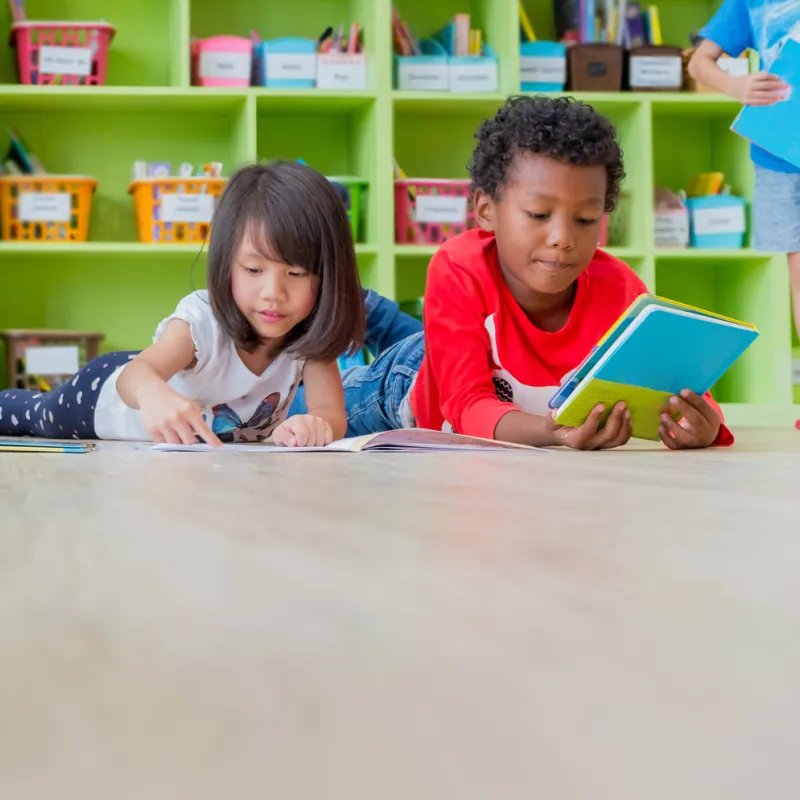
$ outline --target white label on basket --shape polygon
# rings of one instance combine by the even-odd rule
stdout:
[[[252,60],[248,53],[219,52],[204,50],[200,53],[199,68],[199,75],[203,78],[225,78],[241,80],[250,80]]]
[[[418,194],[415,203],[415,222],[432,223],[465,223],[467,218],[467,197],[436,195],[424,195]]]
[[[496,61],[487,60],[480,60],[473,64],[451,64],[449,85],[452,92],[495,92],[498,88],[498,70]]]
[[[207,194],[165,194],[162,200],[162,218],[163,222],[180,223],[211,223],[214,207],[214,196]]]
[[[52,74],[87,76],[91,74],[92,62],[92,48],[84,47],[42,46],[39,49],[39,59],[38,68],[41,73]]]
[[[318,57],[317,70],[317,87],[321,89],[347,89],[362,90],[366,88],[366,59],[364,54],[325,54]]]
[[[520,61],[520,83],[566,84],[566,57],[521,56]]]
[[[680,56],[632,56],[630,60],[630,86],[636,88],[671,88],[680,89],[683,81],[682,60]]]
[[[407,57],[400,61],[398,67],[398,89],[403,90],[428,91],[447,91],[449,87],[449,68],[447,64],[421,64],[415,63],[415,59]]]
[[[26,222],[36,221],[41,222],[69,222],[71,218],[71,199],[69,193],[50,193],[22,192],[19,196],[18,216],[21,221]]]
[[[749,74],[750,71],[748,58],[735,58],[728,56],[721,56],[716,62],[718,67],[723,71],[730,75],[737,77],[743,77]]]
[[[700,236],[724,234],[738,234],[744,232],[746,228],[744,207],[740,205],[718,208],[698,209],[693,212],[693,224],[695,236]]]
[[[316,67],[317,59],[316,54],[271,53],[266,55],[266,76],[268,80],[312,80],[316,78]]]
[[[25,347],[25,370],[27,374],[52,376],[71,375],[79,370],[79,347],[72,345],[46,346],[30,346]]]
[[[676,209],[672,210],[656,211],[654,219],[654,238],[656,247],[686,247],[689,242],[689,219],[687,210]]]

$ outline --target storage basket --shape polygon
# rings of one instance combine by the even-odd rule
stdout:
[[[215,87],[245,87],[250,85],[252,76],[253,44],[250,39],[236,36],[217,36],[192,41],[191,50],[192,82],[195,86]]]
[[[22,85],[104,85],[106,80],[107,59],[110,43],[115,33],[115,27],[105,22],[39,22],[28,21],[15,23],[11,28],[11,45],[16,48],[19,80]]]
[[[43,243],[83,242],[87,240],[92,197],[98,182],[90,177],[42,175],[9,176],[0,176],[0,212],[3,241],[29,241]]]
[[[137,235],[140,242],[167,244],[184,244],[203,243],[208,238],[213,214],[219,197],[223,192],[227,178],[191,178],[167,177],[135,180],[130,183],[129,193],[133,196],[135,208]]]
[[[470,201],[470,180],[418,179],[395,180],[395,216],[396,242],[403,244],[438,244],[475,226],[475,220]]]

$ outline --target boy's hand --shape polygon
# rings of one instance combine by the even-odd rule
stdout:
[[[556,444],[579,450],[595,450],[610,449],[622,446],[628,442],[632,435],[631,414],[623,402],[617,404],[611,412],[603,428],[598,430],[605,408],[601,405],[596,406],[582,425],[578,427],[570,427],[554,425],[553,432],[554,440]]]
[[[332,430],[330,424],[322,418],[309,415],[296,415],[286,420],[273,431],[271,438],[276,445],[286,447],[315,447],[329,445],[333,439]]]
[[[666,412],[662,414],[662,424],[658,430],[664,444],[672,450],[705,448],[710,446],[717,440],[722,422],[719,414],[704,398],[689,390],[683,390],[679,396],[672,397],[669,402],[670,408],[679,412],[682,416],[680,423],[676,423],[672,417]]]
[[[738,78],[735,87],[735,96],[743,105],[756,106],[768,106],[784,99],[789,88],[787,84],[778,77],[768,72],[760,72]]]

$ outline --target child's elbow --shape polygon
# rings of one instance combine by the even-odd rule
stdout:
[[[691,57],[688,64],[687,69],[688,74],[693,80],[697,81],[699,78],[698,71],[699,63],[702,59],[703,56],[697,50]]]

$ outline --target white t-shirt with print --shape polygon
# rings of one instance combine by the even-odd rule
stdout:
[[[182,395],[195,401],[202,408],[207,424],[225,441],[260,441],[269,437],[273,429],[283,421],[302,377],[304,362],[282,352],[260,376],[252,373],[241,360],[234,341],[223,331],[213,314],[207,291],[199,290],[182,299],[173,314],[160,323],[153,338],[157,340],[171,319],[181,319],[189,324],[195,347],[196,365],[175,375],[169,382],[169,386]],[[101,388],[95,410],[95,433],[101,439],[145,441],[150,438],[142,425],[140,411],[131,408],[120,398],[116,385],[124,364],[112,374]]]

